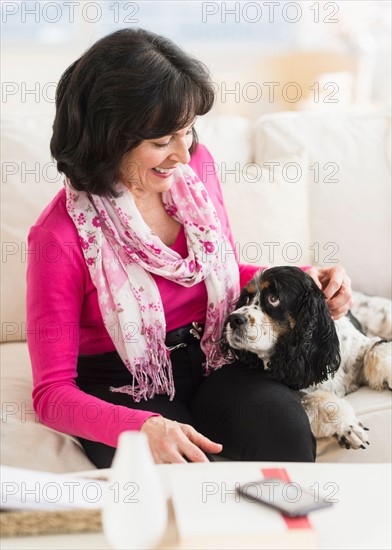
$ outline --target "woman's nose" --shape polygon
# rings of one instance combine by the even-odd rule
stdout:
[[[170,159],[183,164],[188,164],[190,160],[190,156],[188,148],[190,144],[185,141],[186,140],[181,140],[181,141],[175,144],[174,143],[174,148],[172,152],[170,153],[169,157]]]

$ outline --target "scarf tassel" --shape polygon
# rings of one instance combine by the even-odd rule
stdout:
[[[133,377],[133,384],[119,387],[110,386],[110,391],[129,394],[136,403],[142,399],[147,400],[153,398],[155,394],[165,394],[169,395],[170,401],[174,399],[175,389],[170,358],[170,352],[167,347],[163,344],[164,340],[161,328],[155,330],[151,326],[145,333],[148,334],[147,343],[147,353],[140,357],[132,366],[126,358],[125,365]]]

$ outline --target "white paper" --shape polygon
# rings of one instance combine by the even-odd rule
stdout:
[[[264,533],[282,533],[287,532],[287,526],[280,512],[268,507],[250,502],[235,492],[235,487],[241,484],[263,479],[262,473],[259,468],[248,468],[242,470],[218,469],[206,471],[194,470],[190,468],[176,471],[171,477],[172,496],[178,529],[181,536],[186,538],[201,535],[248,535]]]
[[[16,510],[68,510],[80,508],[87,509],[101,508],[108,492],[108,482],[94,479],[87,479],[68,474],[56,474],[45,472],[5,466],[0,466],[1,481],[0,502],[1,509]]]

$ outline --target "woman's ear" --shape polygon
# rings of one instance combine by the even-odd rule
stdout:
[[[327,307],[324,296],[314,283],[309,281],[307,291],[299,298],[295,327],[280,339],[275,351],[268,364],[268,371],[273,378],[280,381],[296,391],[324,381],[339,368],[340,362],[339,342],[334,323]]]

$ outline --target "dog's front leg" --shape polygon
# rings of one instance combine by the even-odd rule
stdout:
[[[316,390],[305,394],[302,398],[302,403],[309,418],[312,431],[316,438],[327,437],[335,437],[341,447],[352,449],[366,448],[364,444],[369,444],[367,433],[368,429],[356,418],[354,410],[348,402],[344,399],[339,398],[334,393],[323,390]]]

